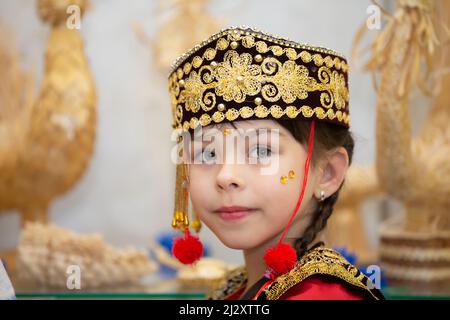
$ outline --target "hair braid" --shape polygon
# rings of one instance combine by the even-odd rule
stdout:
[[[320,202],[316,210],[313,215],[311,224],[307,227],[302,238],[297,239],[294,246],[296,250],[297,254],[299,258],[308,251],[308,247],[315,238],[318,233],[324,229],[331,214],[333,210],[334,206],[337,201],[340,190],[343,185],[333,194],[329,197]]]

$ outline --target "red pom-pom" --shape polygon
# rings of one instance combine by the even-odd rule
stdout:
[[[296,252],[289,243],[281,243],[276,246],[267,249],[264,256],[264,260],[267,266],[277,275],[281,275],[290,271],[294,267],[297,260],[297,256]]]
[[[198,237],[192,235],[187,231],[184,238],[179,238],[175,240],[172,249],[172,253],[181,263],[186,264],[191,264],[195,262],[201,258],[203,254],[203,246],[201,242]]]

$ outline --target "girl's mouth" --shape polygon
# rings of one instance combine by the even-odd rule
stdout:
[[[238,220],[243,218],[257,210],[255,208],[251,208],[239,206],[225,206],[227,207],[222,207],[214,211],[214,212],[219,214],[220,217],[224,220],[230,221],[231,220]]]

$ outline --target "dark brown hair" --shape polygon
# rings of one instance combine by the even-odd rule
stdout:
[[[311,161],[313,166],[328,151],[341,146],[345,148],[348,154],[350,165],[352,160],[354,145],[354,141],[350,132],[347,128],[334,124],[328,123],[321,121],[315,121],[315,127],[313,153]],[[309,246],[319,232],[324,229],[332,212],[343,184],[343,182],[336,192],[319,203],[317,208],[313,214],[310,225],[306,229],[302,237],[296,240],[295,247],[299,258],[307,251]],[[311,121],[300,120],[277,120],[278,123],[289,131],[298,142],[307,147]]]

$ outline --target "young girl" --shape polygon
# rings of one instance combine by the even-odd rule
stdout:
[[[172,226],[184,231],[184,237],[174,241],[173,254],[183,263],[194,263],[202,254],[202,246],[198,237],[190,235],[190,227],[198,231],[202,220],[227,247],[243,250],[246,265],[231,272],[220,287],[210,293],[212,299],[383,299],[381,292],[374,288],[368,279],[336,252],[323,246],[318,237],[331,214],[352,158],[354,142],[349,131],[348,94],[348,64],[343,56],[328,49],[301,44],[245,27],[226,29],[212,36],[180,57],[174,64],[169,83],[174,121],[178,134],[183,162],[177,165],[177,181],[175,211]],[[190,224],[188,216],[189,193],[195,217]]]

